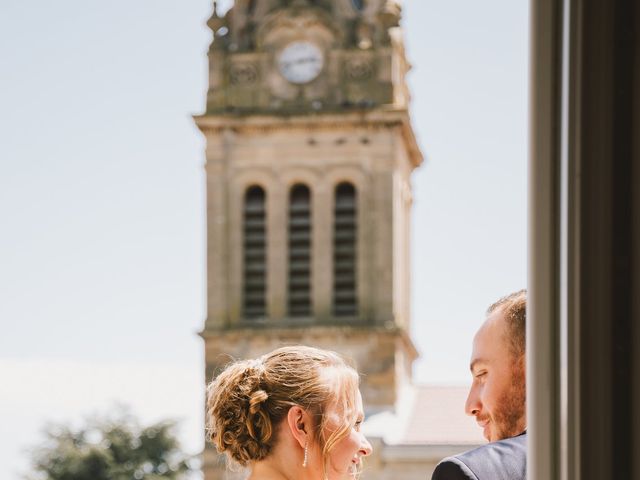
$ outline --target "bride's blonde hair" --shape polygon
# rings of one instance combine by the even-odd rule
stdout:
[[[297,405],[307,411],[314,420],[313,431],[314,439],[321,447],[325,470],[329,453],[336,444],[348,434],[355,420],[359,378],[357,373],[338,353],[305,346],[292,346],[277,349],[257,359],[240,361],[230,365],[208,385],[206,418],[208,438],[216,447],[219,453],[224,453],[243,467],[268,456],[277,441],[277,426],[286,416],[290,408]],[[338,426],[327,435],[327,408],[334,405],[340,417]]]

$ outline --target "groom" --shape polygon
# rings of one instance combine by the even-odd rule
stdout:
[[[489,307],[485,321],[474,337],[470,368],[473,380],[465,407],[467,414],[474,416],[485,437],[490,443],[459,455],[446,458],[440,462],[433,473],[432,480],[524,480],[526,476],[526,393],[525,370],[526,291],[522,290],[504,297]]]

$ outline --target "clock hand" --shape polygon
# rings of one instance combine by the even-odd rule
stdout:
[[[303,65],[309,63],[314,63],[314,59],[303,58],[302,59],[298,59],[286,62],[282,62],[281,65],[283,70],[287,70],[287,71],[294,67],[299,65]]]
[[[298,64],[313,63],[317,63],[317,59],[316,59],[313,57],[308,57],[304,58],[301,58],[293,62],[293,63]]]

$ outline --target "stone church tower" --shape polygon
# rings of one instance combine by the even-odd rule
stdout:
[[[209,87],[206,112],[195,120],[206,138],[208,250],[208,312],[202,335],[205,342],[207,381],[232,359],[257,356],[283,344],[308,344],[336,350],[351,358],[362,375],[362,392],[368,413],[394,408],[400,386],[408,382],[416,352],[410,338],[410,248],[411,171],[422,162],[408,115],[409,93],[404,79],[408,70],[399,23],[401,9],[395,0],[240,0],[222,17],[215,11],[208,23],[215,35],[209,53]],[[206,480],[224,478],[216,454],[207,447],[204,470]]]

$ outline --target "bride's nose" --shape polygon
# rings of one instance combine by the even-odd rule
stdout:
[[[359,451],[360,455],[365,456],[367,456],[371,454],[373,449],[371,445],[364,435],[362,438],[361,447]]]

